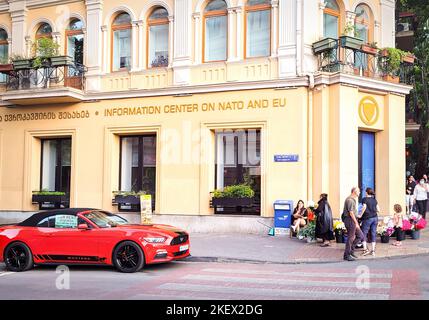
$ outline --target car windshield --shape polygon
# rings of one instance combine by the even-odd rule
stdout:
[[[127,224],[128,222],[127,220],[121,217],[107,212],[97,211],[93,211],[89,213],[84,216],[99,227],[102,228],[106,228],[115,227],[119,225]]]

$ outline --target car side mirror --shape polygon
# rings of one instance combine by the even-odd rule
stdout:
[[[89,226],[85,223],[81,224],[79,224],[78,227],[79,230],[89,230]]]

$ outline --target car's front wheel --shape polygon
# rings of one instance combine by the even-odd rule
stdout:
[[[131,273],[136,272],[142,269],[145,263],[144,254],[142,250],[139,245],[134,242],[130,241],[124,241],[116,246],[113,253],[113,263],[117,270],[121,272],[127,273]]]
[[[7,269],[14,272],[19,272],[26,271],[32,268],[34,265],[33,259],[31,251],[27,245],[21,242],[14,242],[7,246],[4,252],[4,259]]]

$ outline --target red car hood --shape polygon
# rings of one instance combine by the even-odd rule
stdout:
[[[115,228],[122,229],[132,230],[139,231],[147,231],[160,232],[160,231],[168,234],[174,237],[178,235],[179,234],[181,234],[188,233],[183,230],[173,226],[160,224],[147,225],[133,224],[127,224],[123,225],[119,225]]]

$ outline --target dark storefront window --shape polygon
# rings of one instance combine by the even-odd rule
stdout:
[[[254,204],[250,207],[232,207],[216,208],[216,213],[260,214],[261,178],[261,144],[260,146],[261,132],[259,129],[247,129],[245,130],[227,130],[216,133],[216,180],[215,178],[216,189],[221,189],[227,186],[239,184],[247,184],[255,191]]]
[[[121,137],[120,173],[120,191],[131,191],[138,192],[142,191],[152,196],[152,209],[155,209],[156,170],[156,135],[144,135],[140,136],[131,136]]]
[[[42,157],[41,190],[64,192],[67,194],[70,192],[71,164],[71,138],[66,138],[64,139],[46,139],[42,140]]]

